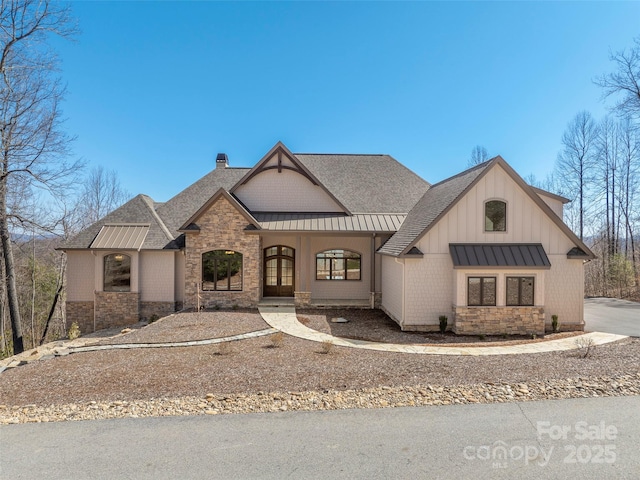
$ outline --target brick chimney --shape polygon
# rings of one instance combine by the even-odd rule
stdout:
[[[218,153],[216,159],[216,169],[219,168],[228,168],[228,157],[226,153]]]

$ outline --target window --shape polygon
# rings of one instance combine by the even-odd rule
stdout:
[[[496,306],[496,277],[468,277],[468,306]]]
[[[361,280],[361,254],[347,250],[335,249],[337,250],[327,250],[316,255],[316,280]]]
[[[506,277],[506,306],[534,306],[534,285],[535,281],[534,277]]]
[[[242,254],[234,251],[226,250],[215,250],[202,254],[202,290],[211,291],[242,291]]]
[[[104,292],[130,292],[131,274],[131,256],[119,253],[115,253],[104,256],[103,288]]]
[[[493,200],[485,202],[485,232],[506,232],[506,203],[498,200]]]

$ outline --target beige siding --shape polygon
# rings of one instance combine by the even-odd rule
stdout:
[[[499,167],[495,167],[482,178],[479,183],[472,188],[419,242],[418,247],[424,254],[449,254],[449,243],[541,243],[548,255],[559,254],[566,254],[574,245],[557,226],[509,176]],[[507,232],[484,232],[484,202],[490,199],[501,199],[507,203]]]
[[[94,255],[88,251],[69,251],[67,254],[67,266],[66,289],[67,301],[77,302],[78,301],[93,301],[95,288],[95,262]]]
[[[139,252],[135,251],[101,251],[95,253],[94,260],[95,277],[94,279],[95,291],[99,292],[103,292],[103,281],[104,259],[105,256],[113,253],[122,253],[131,257],[131,292],[140,292],[139,258],[140,258]]]
[[[454,287],[453,267],[451,257],[447,254],[425,256],[421,259],[405,259],[405,316],[402,328],[411,329],[411,325],[438,325],[440,315],[446,315],[451,319]]]
[[[175,253],[175,302],[184,302],[185,296],[185,254],[181,251]]]
[[[402,326],[403,318],[403,278],[404,280],[403,260],[396,260],[396,258],[385,255],[381,256],[382,276],[381,280],[382,286],[382,308],[397,322]]]
[[[551,197],[547,196],[543,194],[538,194],[543,201],[550,207],[559,218],[563,219],[563,203],[560,201]]]
[[[310,270],[312,299],[369,299],[370,289],[371,259],[371,237],[310,237]],[[315,263],[315,255],[320,252],[332,249],[348,249],[361,254],[361,281],[344,281],[316,280]]]
[[[582,324],[584,320],[584,292],[583,265],[582,260],[575,259],[571,260],[564,255],[549,256],[552,266],[548,273],[545,288],[545,318],[548,325],[552,322],[551,316],[555,314],[559,316],[559,325]]]
[[[576,322],[582,318],[582,304],[583,278],[581,261],[567,261],[566,254],[575,245],[517,184],[499,166],[488,172],[416,245],[425,255],[420,259],[407,259],[405,265],[405,299],[404,326],[417,325],[437,325],[439,315],[446,314],[450,317],[453,305],[466,306],[466,277],[470,274],[478,275],[485,274],[497,277],[497,306],[506,304],[505,279],[507,275],[532,275],[536,277],[535,304],[544,307],[548,323],[552,314],[556,312],[568,322]],[[468,270],[454,270],[449,252],[449,243],[541,243],[552,264],[551,270],[491,270],[484,272]],[[499,199],[507,202],[507,232],[484,232],[484,203],[491,199]],[[552,199],[544,199],[555,202],[560,203]]]
[[[344,210],[319,186],[314,185],[307,178],[296,172],[289,170],[278,171],[274,169],[261,172],[252,178],[248,183],[237,188],[234,193],[249,210],[267,212],[341,212]]]
[[[146,302],[156,301],[165,302],[174,302],[175,288],[174,284],[175,278],[175,255],[173,251],[159,252],[146,251],[141,253],[140,278],[141,290],[141,301]]]

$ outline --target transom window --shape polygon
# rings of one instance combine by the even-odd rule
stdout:
[[[506,203],[499,200],[490,200],[485,203],[485,232],[506,232]]]
[[[115,253],[104,256],[103,289],[106,292],[129,292],[131,283],[131,257],[128,255],[120,253]]]
[[[242,269],[243,263],[242,254],[235,251],[227,250],[214,250],[202,254],[202,290],[209,291],[242,291]]]
[[[506,277],[506,306],[534,306],[534,293],[535,277]]]
[[[316,255],[316,280],[361,280],[361,255],[353,251],[341,249],[334,249],[321,252]]]
[[[468,277],[468,306],[496,306],[496,277]]]

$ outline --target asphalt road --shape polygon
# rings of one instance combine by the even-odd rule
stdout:
[[[359,479],[389,478],[398,479],[530,479],[549,478],[612,479],[637,478],[640,474],[640,397],[619,397],[498,404],[362,410],[132,419],[14,425],[0,427],[0,478],[23,479],[43,478],[52,479],[296,479],[340,478]]]
[[[597,297],[585,299],[584,313],[585,325],[585,330],[590,331],[595,331],[640,337],[640,303],[617,299]]]

